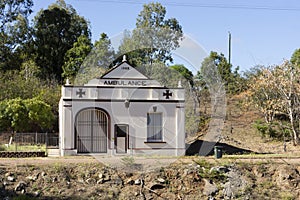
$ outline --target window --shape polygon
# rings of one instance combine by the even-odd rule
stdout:
[[[162,137],[162,113],[147,113],[147,142],[161,142],[163,138]]]

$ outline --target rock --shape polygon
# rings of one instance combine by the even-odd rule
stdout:
[[[111,180],[110,176],[105,176],[103,180],[105,181],[103,182],[106,182]]]
[[[22,193],[25,193],[25,189],[27,185],[26,182],[22,181],[20,181],[15,188],[15,191],[22,191]]]
[[[43,171],[41,174],[43,178],[44,177],[48,174],[47,173]]]
[[[231,169],[226,175],[228,180],[223,186],[223,195],[225,199],[229,199],[233,198],[237,195],[242,191],[244,190],[247,185],[247,182],[243,177],[241,173],[238,169],[232,168]]]
[[[98,179],[103,179],[104,178],[104,174],[100,173],[99,173],[98,177],[100,178]]]
[[[218,191],[218,189],[216,185],[211,181],[210,180],[204,179],[205,184],[203,190],[203,194],[205,194],[207,196],[214,196]]]
[[[8,176],[7,177],[7,181],[14,182],[15,181],[15,177],[10,175]]]
[[[95,183],[100,184],[104,183],[104,181],[102,177],[101,179],[100,179]]]
[[[223,196],[226,198],[224,199],[229,199],[233,198],[234,195],[231,187],[231,183],[230,182],[226,182],[223,186],[224,187],[223,192]]]
[[[150,185],[150,189],[153,190],[161,189],[165,188],[165,186],[161,184],[155,183],[151,184]]]
[[[77,182],[78,181],[80,183],[84,183],[84,179],[82,178],[78,178]]]
[[[88,184],[91,184],[93,181],[93,179],[91,178],[89,178],[84,181]]]
[[[157,181],[161,183],[162,184],[166,182],[165,179],[161,178],[157,178]]]
[[[6,172],[8,173],[5,173],[5,177],[12,176],[14,175],[10,172]]]
[[[40,192],[38,191],[34,191],[36,192],[33,192],[34,197],[39,197],[40,196]]]
[[[31,181],[36,181],[38,178],[39,174],[34,175],[28,176],[25,178]]]
[[[215,166],[217,167],[213,167],[209,170],[211,171],[209,172],[216,171],[220,173],[227,173],[231,170],[227,167],[223,166]]]
[[[276,183],[286,189],[287,189],[293,186],[294,185],[293,182],[299,182],[294,178],[299,177],[296,170],[288,166],[281,166],[276,169],[276,170],[273,177],[274,177]]]
[[[141,184],[141,180],[140,179],[136,179],[134,182],[135,185],[140,185]]]
[[[78,188],[77,191],[80,192],[85,192],[87,190],[84,188]]]
[[[129,178],[126,182],[126,184],[132,185],[136,182],[130,178],[130,180]]]
[[[188,175],[188,171],[190,171],[188,169],[184,169],[183,174],[182,173],[181,177],[184,178]]]
[[[53,183],[57,181],[58,180],[57,177],[53,177],[52,180]]]

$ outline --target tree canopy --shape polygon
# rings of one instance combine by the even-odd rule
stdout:
[[[51,78],[51,76],[55,77],[59,81],[61,81],[63,72],[62,66],[64,65],[65,55],[73,46],[74,43],[77,42],[79,37],[83,35],[90,40],[90,35],[89,24],[84,18],[79,16],[76,12],[71,6],[66,6],[63,2],[58,4],[54,4],[48,7],[49,9],[41,10],[35,18],[34,29],[34,47],[36,54],[36,62],[38,66],[40,66],[42,78]]]
[[[14,69],[19,69],[20,65],[22,61],[21,55],[25,44],[30,40],[30,29],[28,21],[28,17],[32,12],[33,0],[20,0],[16,1],[6,0],[2,0],[0,7],[0,70],[4,71]]]
[[[166,15],[166,8],[159,3],[150,3],[144,5],[143,10],[139,14],[136,21],[136,27],[131,33],[127,32],[124,37],[122,43],[119,48],[119,54],[129,54],[129,62],[132,62],[133,65],[139,65],[147,63],[152,63],[156,61],[162,62],[164,63],[173,61],[171,51],[179,47],[179,43],[183,36],[182,28],[178,21],[175,18],[165,19]]]

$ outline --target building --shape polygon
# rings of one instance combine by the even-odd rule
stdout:
[[[185,118],[184,107],[185,103],[184,88],[180,87],[176,88],[167,88],[161,85],[155,80],[153,80],[144,75],[127,63],[126,58],[124,58],[122,63],[113,68],[99,78],[94,79],[82,86],[76,86],[68,84],[62,86],[62,95],[59,106],[60,155],[93,154],[100,154],[115,155],[119,154],[126,155],[148,154],[177,156],[185,154]]]

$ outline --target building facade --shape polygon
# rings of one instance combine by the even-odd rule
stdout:
[[[60,155],[93,154],[122,155],[133,155],[142,154],[179,156],[185,154],[185,103],[184,88],[180,87],[176,88],[167,88],[161,85],[155,80],[153,80],[144,75],[123,60],[123,62],[109,71],[99,78],[94,79],[82,86],[76,86],[68,84],[62,86],[62,94],[59,106]]]

